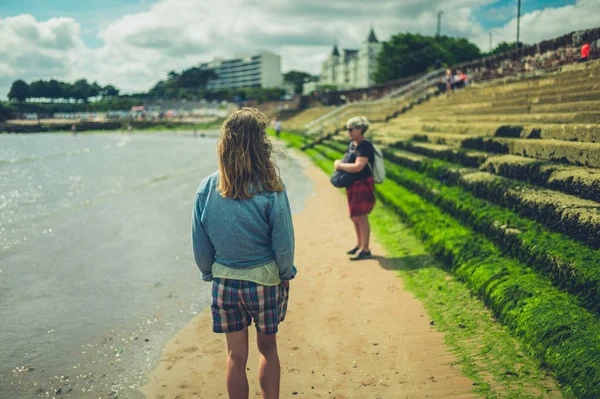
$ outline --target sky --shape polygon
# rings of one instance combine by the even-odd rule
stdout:
[[[408,32],[435,35],[438,11],[442,10],[442,34],[468,38],[486,52],[489,48],[489,31],[495,43],[516,40],[517,0],[205,0],[0,0],[0,98],[5,98],[13,80],[55,79],[72,82],[83,77],[102,85],[113,84],[125,93],[147,91],[172,70],[181,70],[212,59],[217,56],[226,58],[266,50],[282,55],[282,71],[297,70],[318,74],[322,62],[329,54],[335,41],[343,48],[356,48],[367,37],[371,24],[380,40],[386,40],[394,34]],[[578,30],[600,26],[600,0],[522,0],[521,40],[526,43],[533,43]]]

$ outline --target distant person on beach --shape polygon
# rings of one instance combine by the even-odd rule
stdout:
[[[276,115],[274,120],[275,122],[274,127],[275,125],[275,129],[276,135],[278,138],[280,135],[282,124],[278,117]]]
[[[246,371],[248,353],[248,328],[254,320],[257,333],[257,344],[260,355],[258,374],[263,398],[279,398],[280,370],[276,337],[279,323],[285,319],[288,301],[290,280],[295,277],[294,256],[294,234],[290,207],[286,189],[272,155],[272,145],[266,131],[268,122],[264,114],[254,108],[240,108],[224,122],[217,148],[219,170],[203,180],[197,191],[192,223],[193,252],[204,281],[212,282],[212,302],[213,332],[226,334],[228,353],[226,372],[227,387],[230,398],[249,398],[249,389]]]
[[[369,248],[370,230],[368,215],[372,210],[375,204],[374,181],[372,170],[375,159],[375,152],[372,143],[363,136],[371,125],[365,116],[349,118],[346,125],[351,141],[347,152],[354,156],[344,159],[356,159],[352,162],[347,164],[337,159],[334,163],[335,170],[340,170],[356,174],[355,179],[351,186],[346,189],[349,206],[350,216],[355,228],[357,239],[357,245],[346,253],[352,255],[351,260],[357,260],[370,259],[372,255]]]
[[[76,126],[75,124],[72,124],[71,130],[73,135],[75,136],[77,135],[77,131]]]

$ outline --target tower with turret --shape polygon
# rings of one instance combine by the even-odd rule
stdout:
[[[321,77],[321,81],[325,84],[329,84],[333,85],[337,80],[337,75],[336,73],[340,64],[340,53],[336,43],[334,45],[332,52],[327,59],[323,62],[322,66]]]
[[[359,51],[358,70],[358,79],[357,83],[358,87],[371,87],[374,83],[374,75],[377,64],[377,58],[384,44],[377,39],[373,26],[371,26],[370,32],[365,40],[361,44]]]
[[[371,28],[366,38],[360,45],[359,49],[349,49],[345,48],[340,51],[336,42],[334,45],[331,53],[322,64],[321,69],[321,78],[316,86],[334,85],[340,90],[369,87],[374,84],[374,75],[376,68],[378,55],[384,44],[378,41],[373,26]]]

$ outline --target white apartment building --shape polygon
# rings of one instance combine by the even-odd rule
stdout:
[[[336,44],[331,54],[322,64],[320,82],[309,82],[303,90],[304,94],[308,94],[319,86],[333,85],[340,89],[344,89],[363,88],[372,86],[374,83],[373,75],[374,75],[377,62],[377,57],[383,46],[383,43],[379,42],[375,34],[372,26],[366,39],[360,45],[359,49],[343,49],[341,54]]]
[[[219,78],[207,82],[207,89],[215,90],[222,89],[231,89],[251,87],[260,88],[278,88],[283,86],[283,77],[281,71],[281,56],[266,51],[262,51],[257,54],[230,59],[216,59],[211,62],[200,64],[200,69],[213,69]]]

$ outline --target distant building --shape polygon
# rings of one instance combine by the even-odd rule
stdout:
[[[226,60],[220,59],[216,59],[211,62],[200,64],[200,69],[213,69],[219,78],[207,82],[207,89],[211,90],[245,88],[279,88],[283,86],[283,77],[281,71],[281,57],[273,53],[263,51],[256,54]]]
[[[333,50],[329,57],[322,64],[320,81],[316,84],[310,84],[304,92],[312,90],[319,86],[332,85],[339,89],[349,89],[371,87],[374,83],[374,75],[377,61],[377,57],[383,46],[383,43],[379,42],[375,34],[372,26],[367,37],[361,44],[359,49],[344,49],[340,52],[337,45],[334,45]]]

